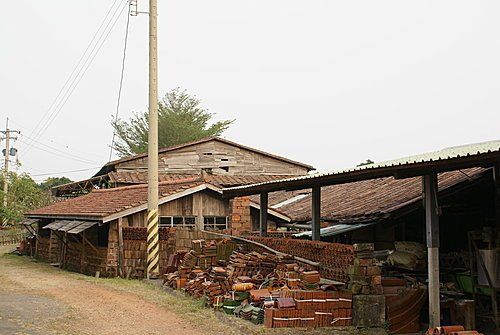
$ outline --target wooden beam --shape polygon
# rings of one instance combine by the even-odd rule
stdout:
[[[440,327],[440,291],[439,268],[439,233],[438,200],[437,196],[438,192],[437,179],[437,173],[422,176],[423,190],[423,194],[425,210],[426,224],[426,231],[428,254],[428,275],[429,313],[429,327]]]
[[[92,243],[83,235],[82,236],[83,240],[88,243],[89,246],[97,253],[98,251]]]
[[[267,237],[267,221],[268,197],[268,193],[264,192],[260,194],[260,236],[263,237]]]
[[[321,188],[319,185],[315,185],[312,189],[312,240],[315,241],[319,241],[320,239],[320,228],[321,206]]]

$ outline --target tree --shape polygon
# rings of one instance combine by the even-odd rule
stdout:
[[[72,180],[68,178],[63,176],[64,177],[50,177],[48,178],[43,182],[39,184],[39,188],[44,191],[49,191],[54,187],[66,184],[72,182]]]
[[[55,199],[46,192],[41,190],[34,180],[27,174],[17,174],[13,172],[9,172],[9,190],[7,196],[7,206],[3,206],[3,200],[0,204],[0,216],[3,225],[10,224],[21,221],[25,212],[50,204]],[[0,191],[1,199],[4,199],[5,195],[2,190]],[[3,174],[0,178],[0,184],[3,185]]]
[[[367,160],[358,164],[357,167],[360,167],[366,165],[372,164],[375,162],[370,159],[367,159]]]
[[[186,90],[181,90],[177,88],[167,93],[163,99],[158,103],[158,126],[159,132],[158,136],[159,148],[167,147],[212,136],[220,136],[235,120],[224,120],[216,122],[209,126],[208,124],[214,115],[200,106],[200,100],[194,96],[188,94]],[[118,155],[122,157],[147,152],[148,138],[148,112],[136,114],[127,122],[120,119],[111,122],[118,140],[113,145],[113,149],[117,151]]]

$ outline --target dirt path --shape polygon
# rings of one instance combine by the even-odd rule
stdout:
[[[31,334],[35,335],[70,334],[184,334],[207,334],[207,332],[191,324],[166,308],[133,294],[103,285],[97,281],[93,282],[83,276],[53,269],[46,265],[34,263],[25,257],[7,256],[0,256],[0,334]],[[7,248],[1,247],[0,254],[4,253]]]

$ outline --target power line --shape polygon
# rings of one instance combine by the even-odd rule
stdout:
[[[93,38],[86,51],[90,48],[90,45],[94,44],[90,52],[87,54],[83,63],[80,62],[72,73],[73,74],[80,63],[82,64],[76,75],[72,79],[68,87],[66,83],[63,87],[63,91],[66,90],[57,104],[54,102],[39,123],[38,122],[36,129],[42,121],[43,123],[41,127],[33,132],[37,132],[32,136],[36,139],[40,138],[46,130],[58,115],[69,99],[97,55],[107,39],[107,38],[116,24],[127,3],[126,0],[120,10],[120,6],[116,7],[105,27],[100,31],[102,26],[108,18],[109,14],[117,1],[115,1],[108,12],[103,22],[94,36],[100,32],[99,36],[96,42],[94,43],[95,38]],[[45,117],[50,111],[55,104],[55,109],[50,113],[47,119],[43,122]],[[31,141],[26,149],[26,152],[30,150],[32,141]],[[68,79],[68,82],[71,78],[71,75]]]
[[[24,133],[20,134],[20,136],[23,137],[27,138],[28,140],[33,141],[36,143],[40,144],[64,154],[70,155],[75,157],[78,158],[87,159],[83,157],[86,156],[94,155],[94,154],[75,149],[63,144],[50,140],[50,143],[57,145],[73,152],[79,153],[80,154],[85,156],[80,156],[69,153],[55,147],[47,145],[48,144],[43,143],[39,140],[36,140],[31,137],[24,134]],[[18,150],[19,148],[19,153],[23,153],[23,149],[25,148],[25,144],[29,142],[24,142],[24,141],[19,143]],[[14,124],[20,127],[21,129],[21,123],[14,121],[10,118],[9,117],[9,122]]]
[[[118,0],[115,0],[111,7],[108,10],[104,18],[96,31],[93,36],[91,40],[75,66],[63,85],[59,91],[56,97],[51,104],[47,110],[39,121],[34,127],[33,132],[35,132],[42,122],[46,116],[58,100],[61,94],[73,76],[73,75],[80,65],[90,47],[94,42],[96,37],[104,24],[107,20],[108,16]]]
[[[64,154],[62,154],[45,149],[36,145],[32,144],[31,148],[32,147],[33,147],[37,149],[56,156],[70,160],[71,160],[86,164],[94,164],[98,163],[97,161],[93,161],[79,158],[77,158]],[[25,142],[21,139],[19,140],[22,142],[26,143],[28,142]]]
[[[129,29],[129,25],[131,13],[130,12],[131,8],[129,3],[129,8],[127,18],[125,34],[124,43],[122,63],[120,79],[118,93],[116,110],[115,117],[115,123],[117,122],[118,118],[120,103],[123,84],[125,65],[127,46],[128,37]],[[116,134],[116,130],[114,128],[113,130],[113,134],[111,143],[110,148],[110,152],[108,161],[111,161],[113,151],[113,147]]]
[[[30,140],[34,141],[34,142],[52,150],[53,150],[62,154],[65,155],[72,157],[79,160],[83,160],[94,163],[98,163],[97,161],[91,160],[84,157],[79,156],[74,154],[63,151],[51,146],[36,140],[25,135],[21,134],[21,137],[25,137]],[[26,142],[25,142],[21,140],[22,143],[28,143]]]
[[[30,175],[33,177],[43,176],[59,174],[69,173],[80,172],[87,171],[99,168],[101,167],[92,167],[94,168],[81,169],[77,170],[73,170],[57,172],[48,173],[38,174]]]

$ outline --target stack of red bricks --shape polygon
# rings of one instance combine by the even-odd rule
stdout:
[[[230,215],[232,234],[235,235],[240,235],[245,232],[251,232],[250,202],[250,198],[247,196],[243,197],[236,197],[231,200],[231,215]]]
[[[354,245],[354,252],[355,256],[353,265],[349,266],[349,288],[353,294],[375,295],[379,295],[383,294],[382,280],[381,273],[381,268],[376,264],[376,260],[374,257],[374,247],[373,243],[359,243]]]
[[[278,264],[293,263],[293,258],[285,256],[277,256],[272,254],[264,253],[252,252],[245,254],[234,251],[230,257],[228,269],[231,277],[236,277],[245,276],[252,277],[258,275],[264,277],[273,272]]]
[[[352,325],[352,296],[351,292],[345,291],[312,291],[293,290],[289,291],[284,291],[283,295],[294,298],[295,306],[291,308],[269,308],[265,309],[264,325],[269,328],[296,327],[325,327],[348,326]]]
[[[348,267],[353,264],[354,258],[353,246],[344,244],[324,242],[303,240],[263,237],[257,237],[249,236],[248,239],[261,243],[278,251],[291,255],[322,263],[321,264],[321,269],[318,269],[322,277],[343,282],[349,282]]]

